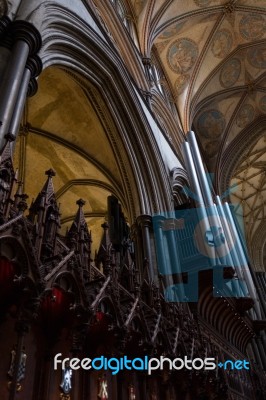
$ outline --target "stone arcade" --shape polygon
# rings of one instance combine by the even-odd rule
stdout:
[[[265,268],[266,162],[265,29],[266,9],[265,0],[142,0],[0,0],[0,379],[0,400],[215,400],[261,400],[266,398],[266,277]],[[85,367],[94,358],[119,359],[125,356],[131,360],[164,359],[164,368],[150,371],[125,368],[117,373],[109,369],[74,369],[80,359]],[[54,369],[55,357],[63,361],[60,368]],[[174,359],[178,368],[166,368]],[[209,362],[215,368],[203,368]]]

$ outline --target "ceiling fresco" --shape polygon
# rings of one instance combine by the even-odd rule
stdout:
[[[156,52],[171,88],[178,109],[182,127],[185,132],[191,128],[195,130],[201,144],[202,148],[208,159],[216,159],[210,163],[213,170],[218,165],[222,153],[234,138],[261,114],[265,114],[265,100],[266,86],[265,82],[266,52],[265,34],[266,30],[266,0],[206,0],[140,1],[130,1],[136,11],[137,25],[143,52]]]
[[[210,172],[214,172],[219,185],[220,166],[228,148],[245,134],[247,130],[257,136],[258,122],[260,131],[262,123],[266,127],[266,43],[265,39],[266,29],[266,0],[179,0],[141,1],[141,9],[131,0],[131,4],[136,11],[136,23],[143,52],[148,56],[153,52],[157,55],[171,90],[178,112],[180,120],[178,125],[185,132],[191,129],[195,131],[206,163]],[[264,162],[266,162],[265,136],[245,151],[245,159],[241,159],[232,177],[232,183],[237,183],[239,188],[234,194],[232,201],[238,200],[242,204],[248,230],[248,234],[250,241],[259,225],[266,216],[264,208],[266,203]],[[260,147],[259,160],[256,153]]]

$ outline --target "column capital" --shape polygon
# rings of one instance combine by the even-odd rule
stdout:
[[[39,56],[36,54],[28,58],[26,65],[26,69],[27,68],[30,70],[32,79],[33,78],[36,78],[41,73],[43,65],[41,60]]]
[[[16,40],[21,40],[27,43],[29,47],[29,55],[33,55],[37,53],[40,49],[42,45],[42,40],[41,35],[37,29],[34,25],[26,21],[21,20],[17,20],[11,23],[11,31],[13,35]]]
[[[168,219],[168,218],[162,215],[156,215],[153,219],[153,224],[155,227],[163,229],[165,226],[165,224]]]
[[[30,97],[34,96],[37,92],[38,88],[38,84],[35,78],[31,78],[29,83],[27,92],[27,96]]]
[[[151,66],[151,58],[149,57],[143,57],[142,60],[144,66]]]
[[[151,227],[152,225],[152,217],[149,215],[144,215],[146,214],[138,216],[136,221],[138,222],[136,223],[142,227]]]

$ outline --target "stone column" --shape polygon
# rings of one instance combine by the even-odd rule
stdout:
[[[39,75],[42,69],[42,63],[38,55],[28,59],[24,72],[21,83],[13,113],[12,118],[10,122],[8,133],[12,135],[15,139],[16,138],[19,128],[26,99],[27,96],[33,96],[37,91],[38,86],[35,78]]]
[[[163,216],[158,216],[154,225],[154,231],[156,247],[156,253],[158,268],[158,272],[163,276],[163,280],[165,284],[165,290],[170,287],[174,284],[173,279],[173,271],[172,260],[169,254],[168,248],[165,244],[164,238],[167,238],[167,234],[165,231],[166,218]]]
[[[171,274],[178,274],[178,283],[176,286],[176,293],[178,296],[178,300],[176,298],[175,301],[179,301],[185,301],[186,296],[185,296],[183,280],[182,269],[180,262],[180,258],[178,252],[178,246],[177,239],[175,231],[176,227],[175,226],[174,219],[171,223],[171,225],[169,222],[169,230],[165,232],[167,236],[168,247],[170,264],[171,266]]]
[[[10,50],[12,46],[12,38],[9,31],[9,26],[11,22],[11,20],[6,16],[5,16],[0,19],[0,82],[1,82],[3,78],[3,74],[6,68],[6,66],[10,56]]]
[[[37,29],[30,23],[26,21],[18,21],[13,22],[10,29],[13,39],[13,45],[10,56],[0,87],[0,91],[1,95],[0,100],[0,150],[4,144],[4,137],[8,132],[11,121],[18,98],[18,96],[26,65],[29,55],[33,55],[37,53],[41,46],[41,36]]]
[[[155,253],[153,257],[152,255],[151,242],[151,236],[152,220],[151,216],[147,215],[142,215],[137,218],[137,222],[141,229],[142,238],[143,244],[142,242],[143,250],[143,263],[146,258],[149,263],[149,272],[150,280],[156,284],[158,285],[158,275],[154,263],[155,257]]]
[[[136,270],[139,272],[139,277],[138,275],[139,281],[139,285],[142,280],[143,276],[142,265],[142,256],[141,252],[142,252],[140,236],[139,235],[139,229],[137,223],[134,223],[131,228],[131,237],[134,244],[135,266]]]

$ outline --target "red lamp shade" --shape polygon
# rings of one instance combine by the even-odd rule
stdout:
[[[46,292],[42,300],[41,305],[41,320],[48,329],[50,325],[52,330],[53,326],[57,326],[57,327],[66,325],[70,313],[71,297],[66,291],[59,287],[53,287],[52,289]]]
[[[1,256],[0,259],[0,300],[4,300],[9,296],[12,291],[14,285],[13,281],[15,276],[15,267],[13,262],[9,260],[5,257]]]

